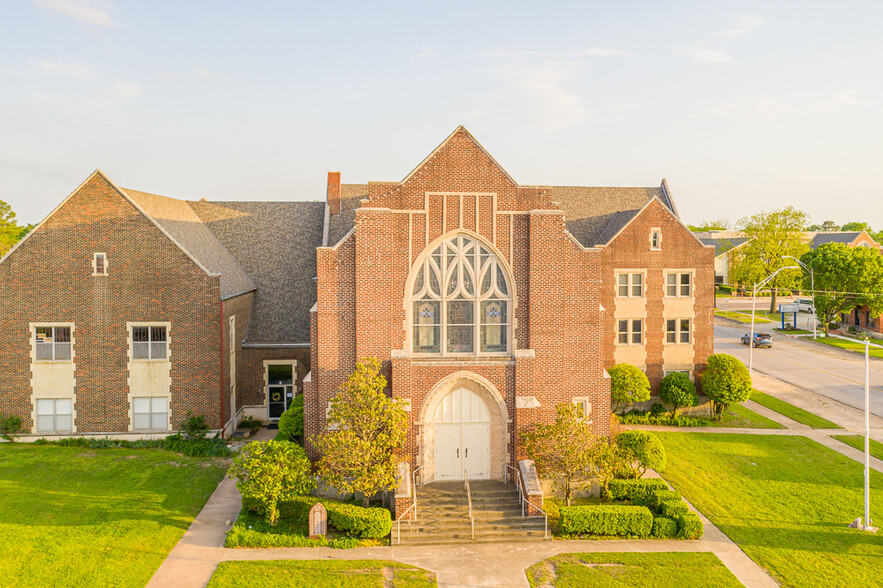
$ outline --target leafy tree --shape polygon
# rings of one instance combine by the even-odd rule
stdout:
[[[649,431],[635,430],[621,432],[616,438],[616,445],[629,450],[634,457],[636,465],[633,469],[635,479],[643,476],[647,469],[662,471],[666,468],[666,452],[659,438]]]
[[[407,429],[407,417],[403,400],[388,397],[385,392],[387,380],[380,372],[381,362],[374,358],[361,361],[331,402],[328,422],[336,424],[337,430],[325,431],[313,439],[321,455],[317,468],[323,480],[341,491],[362,493],[363,506],[368,506],[370,497],[378,492],[394,488],[395,481],[396,454],[405,441]]]
[[[665,402],[672,405],[671,418],[676,418],[678,407],[689,407],[696,406],[698,399],[695,386],[687,374],[680,372],[671,372],[662,379],[660,390],[660,397]]]
[[[244,499],[250,499],[259,505],[268,523],[273,527],[279,519],[278,505],[280,501],[288,500],[307,493],[315,487],[315,482],[310,473],[310,463],[304,451],[300,446],[284,441],[273,441],[261,442],[253,441],[243,447],[234,462],[229,475],[237,480],[237,486]]]
[[[642,402],[650,399],[650,385],[645,373],[635,366],[630,364],[622,363],[613,366],[607,370],[611,380],[611,400],[615,403],[612,409],[615,413],[622,403],[632,404],[636,402]]]
[[[19,226],[16,221],[16,216],[9,204],[0,199],[0,257],[28,233],[33,227],[33,225]]]
[[[749,398],[752,388],[750,373],[745,365],[737,358],[728,354],[714,354],[708,357],[707,366],[701,377],[702,388],[705,393],[712,401],[715,418],[719,421],[723,411],[731,405],[743,402]]]
[[[729,229],[729,220],[722,218],[720,219],[703,221],[698,225],[688,225],[688,227],[691,231],[698,232],[703,232],[719,230],[725,230]]]
[[[537,423],[532,430],[521,433],[521,439],[527,456],[534,461],[539,474],[543,477],[561,480],[566,505],[570,507],[572,491],[591,486],[593,478],[592,465],[595,460],[600,440],[595,438],[592,426],[583,416],[582,408],[577,405],[569,403],[558,404],[555,421],[551,424]]]
[[[842,225],[840,231],[854,231],[858,232],[863,231],[867,231],[870,235],[872,232],[871,226],[865,222],[852,221]]]
[[[835,224],[832,220],[825,220],[822,224],[818,230],[826,232],[834,232],[840,230],[840,226]]]
[[[293,400],[290,407],[281,415],[278,425],[280,432],[284,434],[290,441],[297,441],[302,438],[304,427],[303,395],[298,395]]]
[[[736,281],[749,286],[762,281],[778,270],[796,264],[792,261],[783,257],[787,255],[799,258],[808,248],[803,232],[808,217],[806,213],[791,207],[760,213],[739,220],[739,228],[749,240],[745,245],[737,250],[732,276]],[[769,284],[772,294],[770,301],[770,312],[775,312],[777,289],[793,287],[798,284],[801,276],[801,270],[788,270],[777,275]]]
[[[631,472],[635,457],[634,453],[626,447],[620,445],[614,440],[609,442],[604,438],[600,438],[595,444],[595,455],[592,465],[592,471],[602,491],[602,496],[609,496],[609,482],[624,472]]]
[[[835,321],[840,313],[848,312],[857,306],[868,305],[875,316],[883,312],[883,256],[875,250],[864,247],[851,248],[841,243],[827,243],[803,255],[802,261],[814,271],[816,317],[822,324],[826,337],[829,330],[829,324]],[[806,274],[804,278],[804,286],[808,289],[812,283],[810,275]]]

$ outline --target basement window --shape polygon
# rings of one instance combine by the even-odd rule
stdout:
[[[73,401],[69,398],[41,398],[36,400],[36,432],[41,433],[66,433],[73,431]]]
[[[139,431],[166,431],[169,429],[168,408],[168,398],[164,397],[134,397],[132,400],[132,429]]]
[[[92,266],[93,270],[93,276],[107,275],[107,259],[106,253],[101,253],[97,252],[93,254],[93,262]]]

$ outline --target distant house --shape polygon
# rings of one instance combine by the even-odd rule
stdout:
[[[705,232],[694,232],[695,236],[700,239],[703,244],[715,247],[715,284],[731,284],[729,275],[734,262],[732,253],[746,244],[749,240],[739,231],[707,231]]]
[[[810,233],[811,237],[810,246],[813,250],[824,244],[831,243],[842,243],[850,247],[867,247],[881,250],[881,245],[874,240],[865,230],[860,231],[822,231]]]

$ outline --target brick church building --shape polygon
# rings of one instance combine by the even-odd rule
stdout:
[[[304,395],[306,437],[325,429],[329,402],[361,357],[382,359],[392,395],[408,401],[411,428],[405,452],[424,480],[501,478],[519,456],[518,433],[541,421],[551,421],[558,403],[578,403],[599,434],[609,432],[610,402],[606,368],[623,361],[643,368],[655,389],[667,371],[701,372],[712,347],[714,248],[703,245],[682,223],[665,180],[656,188],[521,186],[461,126],[401,181],[341,185],[339,173],[329,173],[326,202],[189,202],[121,188],[96,171],[0,262],[0,414],[22,416],[26,434],[38,437],[63,434],[160,435],[176,428],[188,411],[204,415],[211,428],[228,430],[244,413],[266,420],[277,420],[297,393]]]

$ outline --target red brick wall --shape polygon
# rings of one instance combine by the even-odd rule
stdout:
[[[242,343],[247,331],[253,297],[253,293],[246,294],[222,301],[222,333],[221,392],[219,401],[222,413],[222,420],[225,424],[230,418],[230,334],[229,329],[231,316],[235,318],[236,370],[235,374],[237,386],[237,410],[242,404],[241,398],[243,393],[241,384],[244,384],[241,377],[244,357]]]
[[[127,321],[170,321],[171,393],[172,427],[176,427],[188,410],[205,415],[209,427],[218,428],[223,422],[219,404],[222,328],[218,277],[208,276],[114,189],[100,174],[96,174],[0,265],[0,373],[0,413],[22,416],[25,430],[31,430],[29,322],[74,322],[75,326],[76,425],[79,432],[122,432],[128,429],[127,370]],[[93,252],[107,252],[108,276],[92,277]]]
[[[293,348],[253,348],[247,347],[242,350],[242,358],[239,363],[237,409],[247,406],[266,406],[265,375],[264,360],[298,360],[295,383],[299,394],[303,392],[303,379],[308,372],[310,349],[305,347]]]

